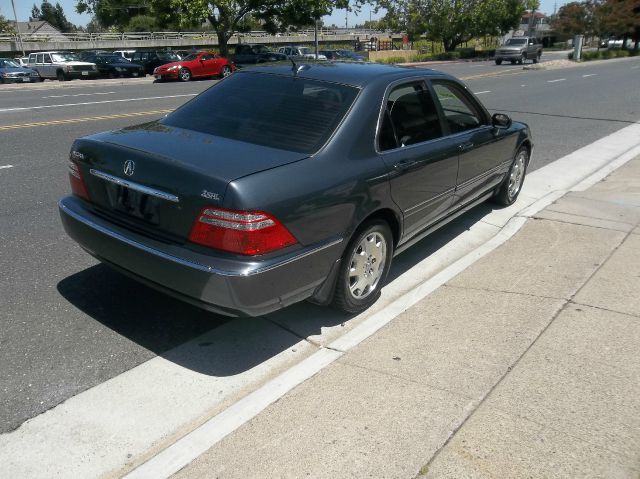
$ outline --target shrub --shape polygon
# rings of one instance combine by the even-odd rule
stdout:
[[[582,56],[582,60],[584,61],[588,61],[600,59],[602,58],[601,52],[595,51],[591,51],[587,52],[583,52]]]
[[[437,55],[436,58],[438,60],[450,60],[459,59],[460,57],[460,52],[456,51],[451,51],[453,52],[444,52]]]
[[[407,61],[407,59],[403,57],[399,56],[395,57],[390,57],[385,59],[381,59],[377,61],[380,63],[389,64],[403,63]]]
[[[425,62],[429,61],[433,59],[431,55],[429,54],[419,54],[413,56],[410,61],[413,62]]]
[[[454,52],[459,54],[460,58],[464,59],[468,59],[476,57],[476,53],[474,48],[460,48],[455,50],[456,51]]]

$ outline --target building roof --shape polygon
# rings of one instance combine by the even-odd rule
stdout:
[[[62,32],[56,28],[46,21],[32,21],[27,22],[12,22],[17,31],[21,34],[26,36],[27,35],[42,34],[51,35],[62,34]]]

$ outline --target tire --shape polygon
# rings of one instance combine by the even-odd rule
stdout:
[[[180,81],[186,82],[191,80],[191,72],[186,68],[181,68],[178,75]]]
[[[518,61],[519,64],[524,64],[527,58],[525,53],[522,53],[520,59]]]
[[[56,75],[57,80],[60,81],[65,81],[68,79],[62,70],[57,70]]]
[[[517,60],[510,60],[511,65],[515,65],[516,61]]]
[[[381,289],[387,277],[391,264],[393,249],[393,236],[387,223],[381,220],[374,220],[366,223],[358,229],[349,244],[343,255],[336,283],[332,306],[348,314],[357,314],[367,309],[379,298]]]
[[[522,188],[529,160],[529,150],[523,146],[517,152],[510,168],[503,182],[494,197],[495,202],[504,206],[509,206],[515,202]]]
[[[222,67],[221,74],[221,78],[224,78],[232,74],[231,68],[227,65],[226,65]]]
[[[502,63],[502,59],[496,59],[495,62],[496,65],[501,65]]]

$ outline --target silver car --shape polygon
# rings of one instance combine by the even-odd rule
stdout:
[[[99,72],[95,64],[93,63],[78,61],[78,57],[74,54],[69,52],[38,52],[29,54],[29,68],[37,71],[40,77],[53,79],[56,78],[60,81],[64,81],[73,78],[89,78],[98,76]]]

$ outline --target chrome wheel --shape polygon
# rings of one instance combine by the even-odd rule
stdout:
[[[516,157],[509,174],[508,185],[508,194],[510,199],[515,198],[519,192],[523,182],[525,174],[526,162],[526,152],[523,150],[521,150]]]
[[[222,77],[226,77],[230,75],[231,75],[232,72],[230,67],[228,66],[224,66],[222,69]]]
[[[191,78],[191,74],[189,70],[185,68],[182,68],[179,72],[179,77],[181,81],[189,81]]]
[[[387,253],[387,244],[385,238],[381,233],[374,231],[362,238],[362,239],[355,249],[351,258],[348,275],[348,288],[353,298],[362,299],[367,297],[376,290],[385,269],[385,265]]]

